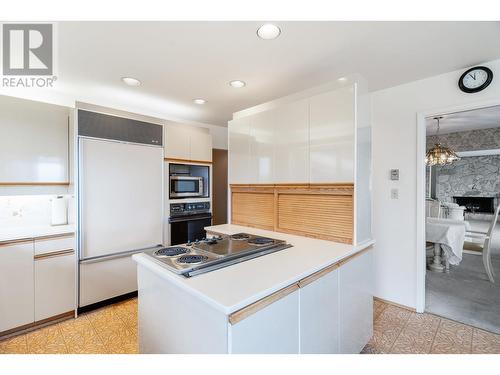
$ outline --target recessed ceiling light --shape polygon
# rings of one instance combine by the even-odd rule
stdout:
[[[235,88],[241,88],[246,86],[246,83],[244,81],[238,80],[234,80],[229,82],[230,86],[234,87]]]
[[[121,80],[126,84],[130,86],[136,87],[141,85],[141,82],[137,79],[130,77],[122,77]]]
[[[338,78],[339,83],[340,82],[344,82],[347,81],[347,77],[342,77]]]
[[[198,99],[193,99],[193,101],[196,105],[197,104],[201,105],[206,103],[206,100],[205,99],[197,98]]]
[[[263,39],[268,40],[276,39],[280,34],[281,30],[278,26],[268,23],[269,24],[265,24],[258,28],[257,33],[258,36]]]

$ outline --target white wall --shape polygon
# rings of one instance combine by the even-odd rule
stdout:
[[[496,76],[490,86],[479,94],[465,94],[458,89],[457,82],[464,69],[379,91],[372,92],[373,169],[373,197],[374,201],[373,226],[374,237],[377,242],[375,251],[376,285],[375,296],[411,307],[416,307],[416,240],[417,234],[416,225],[416,186],[417,112],[438,112],[445,108],[474,105],[476,103],[500,100],[500,59],[489,63],[482,64],[491,68]],[[391,168],[400,168],[400,181],[390,181],[388,172]],[[399,188],[399,200],[391,200],[391,188]]]

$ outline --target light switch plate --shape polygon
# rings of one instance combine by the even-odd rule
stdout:
[[[392,190],[391,188],[391,199],[398,199],[399,197],[399,190],[397,188],[393,188]]]
[[[391,169],[390,172],[390,176],[391,180],[395,181],[399,180],[399,169]]]

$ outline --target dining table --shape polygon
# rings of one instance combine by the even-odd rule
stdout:
[[[449,272],[450,265],[458,265],[461,261],[466,232],[471,229],[469,222],[464,220],[460,220],[443,218],[438,218],[426,217],[426,242],[430,242],[434,244],[434,254],[432,262],[428,264],[429,270],[436,272]],[[443,260],[445,264],[443,266]]]

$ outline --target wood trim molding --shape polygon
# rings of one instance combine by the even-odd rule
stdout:
[[[279,290],[270,295],[259,300],[229,315],[229,323],[233,325],[254,314],[280,299],[285,297],[289,294],[312,283],[329,273],[334,271],[348,262],[365,253],[374,247],[370,246],[369,247],[330,265],[294,283],[289,286]],[[395,305],[403,308],[410,309],[410,308],[400,305],[395,304]],[[382,300],[382,301],[390,304],[394,304],[388,301]]]
[[[408,310],[412,312],[416,312],[416,309],[414,308],[409,307],[405,305],[400,304],[387,300],[377,297],[373,297],[374,300],[377,300],[383,303],[387,304]]]
[[[166,158],[165,156],[164,161],[171,162],[182,162],[195,163],[210,164],[214,163],[212,161],[200,160],[183,159],[177,158]]]
[[[298,282],[299,287],[302,288],[324,276],[332,272],[340,267],[340,266],[339,262],[337,262],[307,277],[303,279]]]
[[[40,241],[49,240],[60,238],[70,237],[74,237],[74,231],[69,233],[55,234],[42,236],[34,237],[29,237],[17,239],[12,240],[0,241],[0,246],[5,246],[14,244],[27,243],[31,242],[34,240]]]
[[[58,238],[74,237],[75,233],[73,232],[67,232],[69,233],[65,233],[46,235],[42,236],[34,237],[35,240],[40,241],[46,240],[50,240]]]
[[[366,248],[357,252],[357,253],[351,255],[338,262],[339,266],[339,267],[345,264],[368,251],[372,249],[374,247],[371,245]]]
[[[51,252],[48,253],[38,254],[34,256],[34,260],[40,260],[57,257],[62,256],[71,255],[75,253],[74,249],[65,249],[67,250],[63,250]]]
[[[26,333],[35,329],[37,329],[47,325],[66,320],[75,316],[75,312],[76,311],[73,310],[51,317],[38,321],[17,327],[4,331],[0,332],[0,339],[3,340],[13,336],[21,334]]]
[[[289,286],[279,290],[274,293],[255,302],[229,315],[229,322],[233,325],[252,315],[268,306],[273,303],[285,297],[290,294],[299,289],[299,285],[295,283]]]
[[[69,186],[71,182],[0,182],[0,186]]]
[[[8,240],[4,241],[0,241],[0,247],[3,246],[7,246],[15,244],[28,243],[33,242],[33,238],[24,238],[22,239]]]

